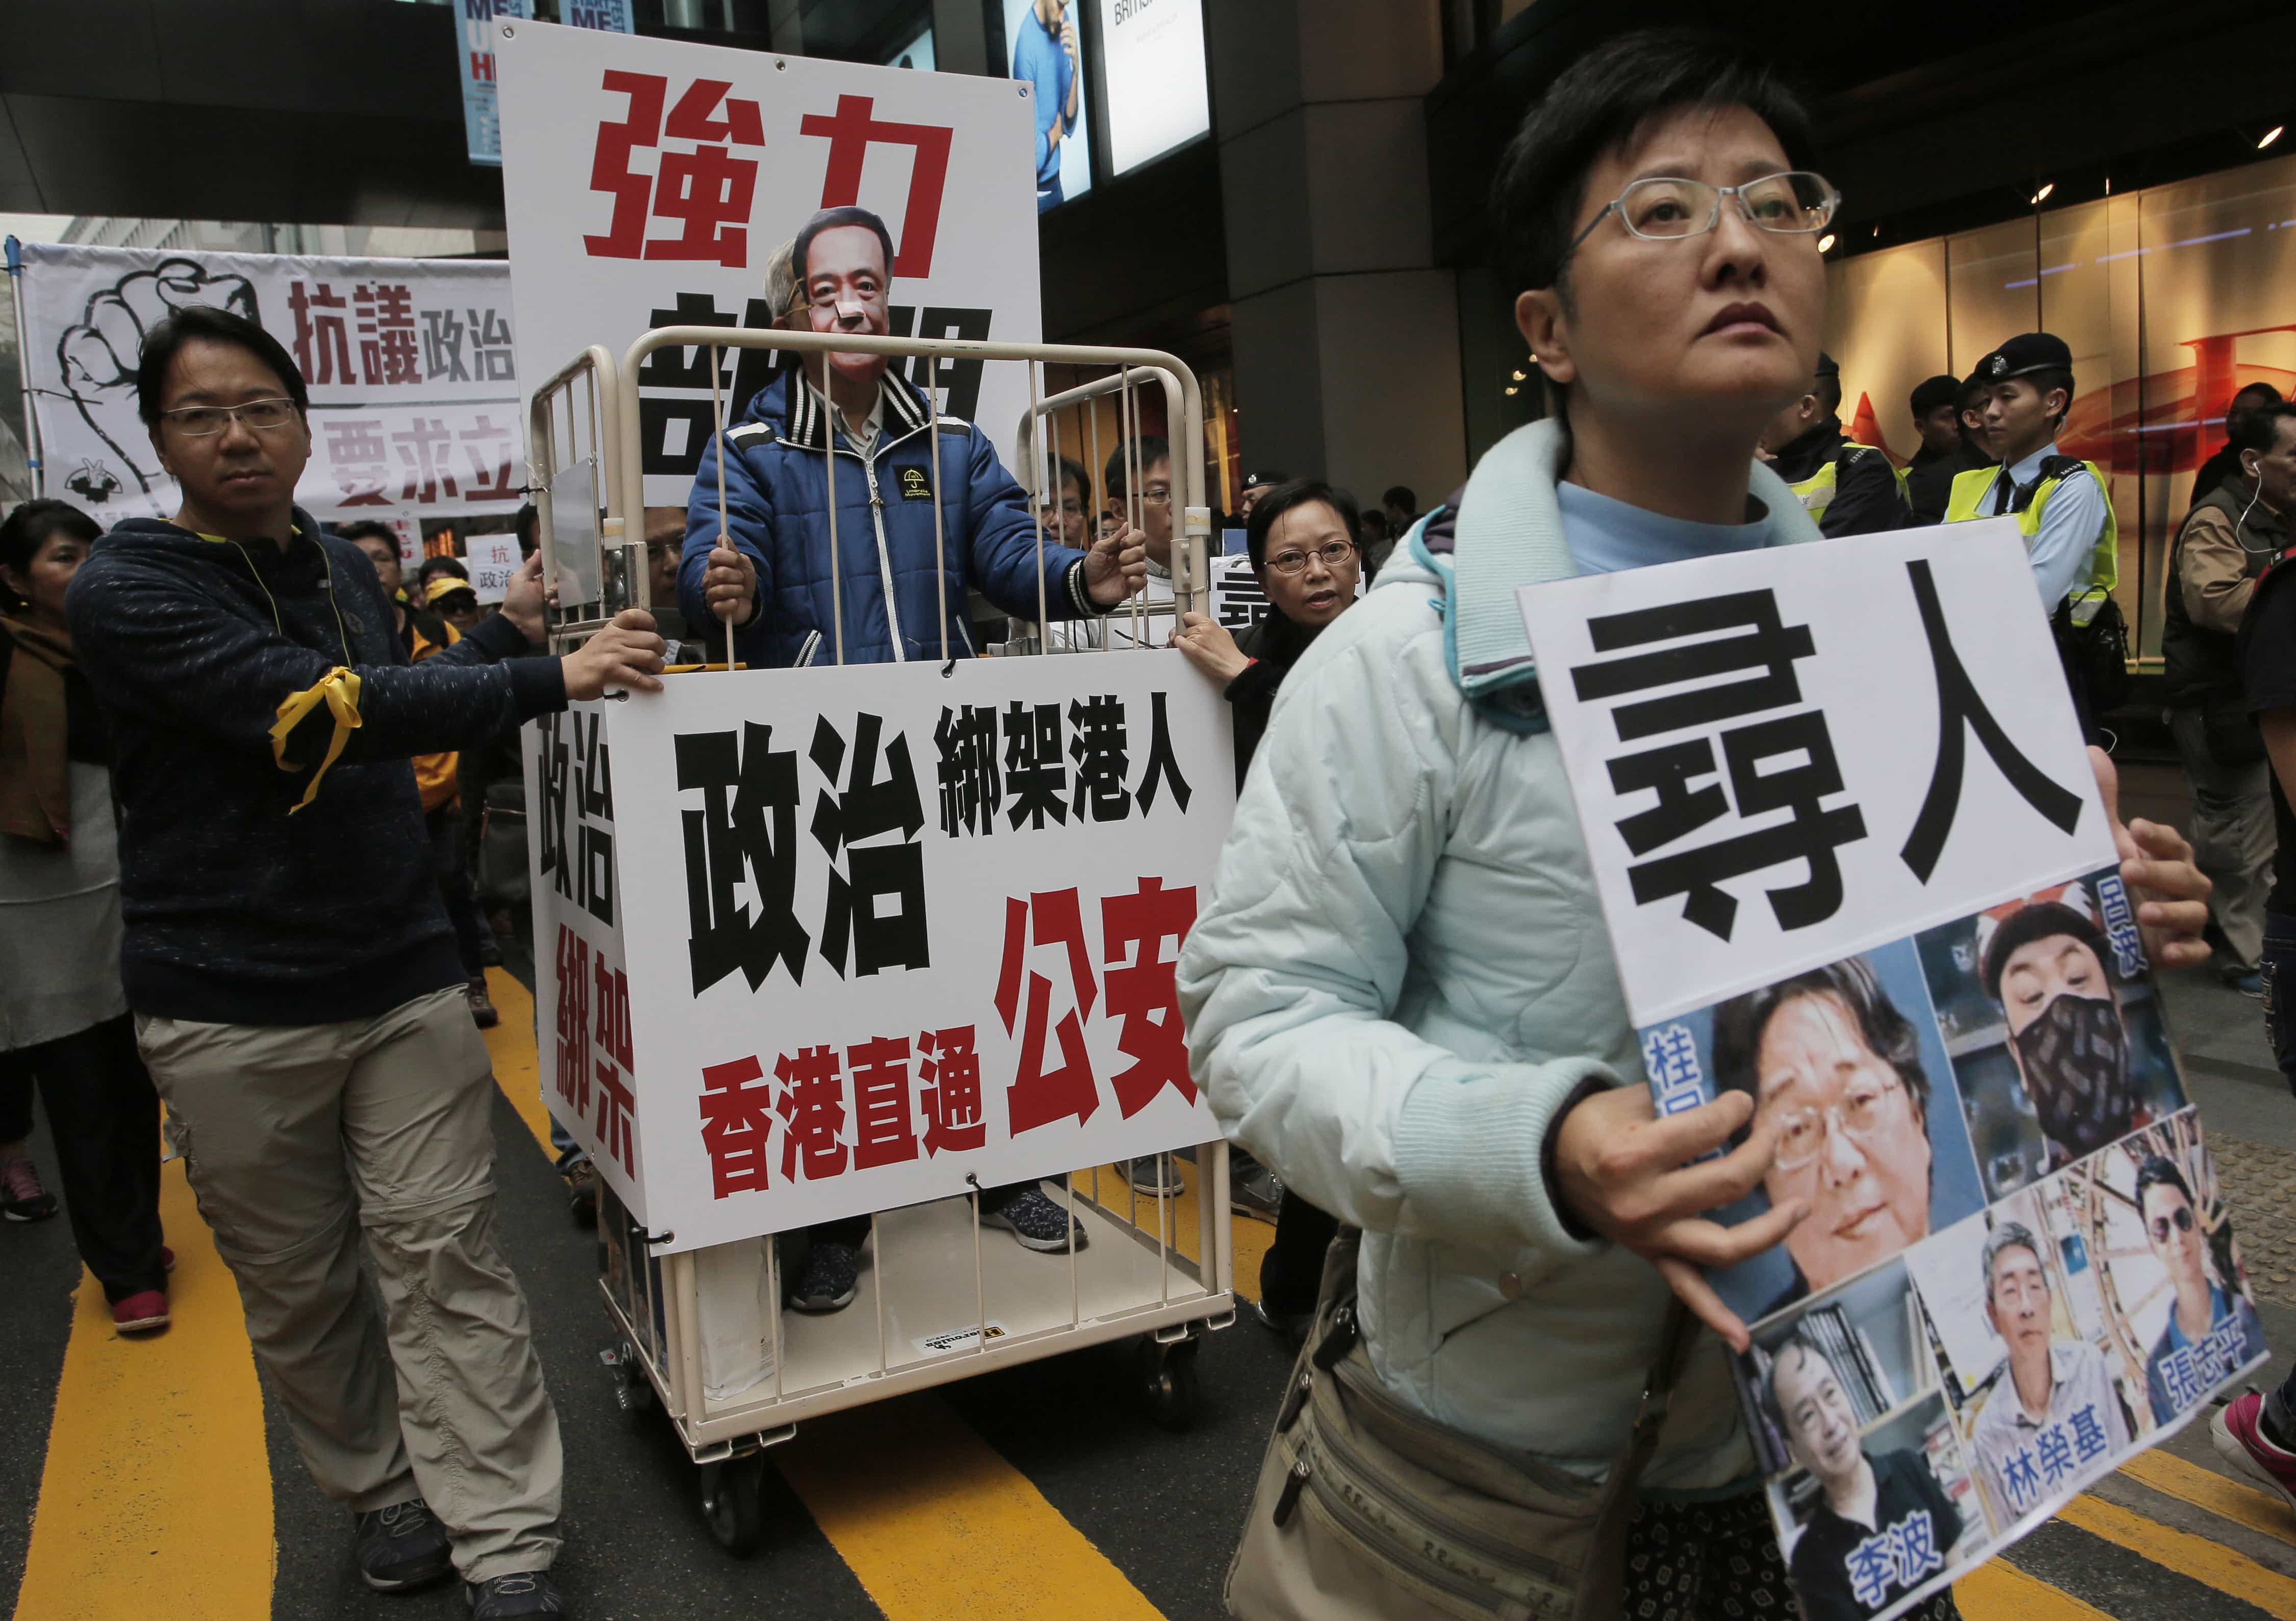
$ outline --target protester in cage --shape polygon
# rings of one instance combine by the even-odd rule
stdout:
[[[368,1586],[394,1592],[461,1573],[479,1617],[565,1613],[546,1573],[557,1550],[562,1452],[522,1296],[495,1237],[490,1064],[469,1018],[464,974],[442,905],[409,756],[477,742],[517,722],[614,689],[658,690],[661,643],[635,610],[562,659],[500,662],[542,631],[539,561],[513,580],[502,615],[419,666],[409,666],[390,600],[367,559],[293,505],[311,447],[305,381],[277,340],[240,315],[192,306],[147,333],[137,368],[137,403],[157,456],[183,492],[174,520],[127,520],[110,532],[74,578],[65,602],[74,646],[111,730],[121,826],[122,975],[142,1052],[174,1123],[201,1212],[240,1285],[249,1333],[316,1484],[356,1516],[357,1568]]]
[[[1958,473],[1991,464],[1988,458],[1971,440],[1964,428],[1960,404],[1964,385],[1949,374],[1926,379],[1912,391],[1908,405],[1921,443],[1905,471],[1904,485],[1915,524],[1933,525],[1943,522],[1953,479]]]
[[[2290,469],[2296,469],[2296,408],[2275,402],[2240,410],[2228,419],[2238,459],[2188,512],[2172,542],[2161,641],[2164,667],[2160,698],[2194,799],[2193,836],[2201,866],[2217,886],[2210,900],[2218,935],[2220,978],[2245,995],[2261,997],[2265,987],[2259,962],[2276,839],[2266,749],[2243,692],[2237,640],[2259,575],[2296,537],[2290,528]]]
[[[1883,450],[1850,440],[1838,416],[1842,396],[1838,364],[1822,352],[1808,391],[1784,408],[1765,429],[1759,446],[1826,537],[1891,531],[1906,526],[1912,515],[1897,471]]]
[[[1531,111],[1498,166],[1490,213],[1516,315],[1554,407],[1486,453],[1461,498],[1424,520],[1371,594],[1316,639],[1280,692],[1210,892],[1183,949],[1177,977],[1193,1071],[1224,1130],[1362,1238],[1333,1244],[1306,1385],[1283,1414],[1226,1594],[1237,1617],[1390,1617],[1438,1613],[1418,1592],[1458,1578],[1432,1557],[1353,1535],[1357,1519],[1296,1511],[1303,1494],[1419,1514],[1418,1490],[1345,1443],[1368,1403],[1385,1447],[1441,1481],[1447,1516],[1472,1515],[1482,1546],[1511,1550],[1491,1578],[1542,1603],[1791,1616],[1783,1586],[1751,1587],[1742,1572],[1782,1564],[1718,1338],[1743,1349],[1749,1336],[1701,1274],[1771,1248],[1804,1217],[1797,1201],[1728,1229],[1704,1216],[1758,1186],[1775,1157],[1775,1126],[1748,1135],[1753,1101],[1734,1093],[1660,1121],[1644,1083],[1556,741],[1536,720],[1538,682],[1515,594],[1537,581],[1818,538],[1798,501],[1753,455],[1763,425],[1809,387],[1824,323],[1824,267],[1815,246],[1836,193],[1809,169],[1808,119],[1769,72],[1711,35],[1639,33],[1614,40],[1575,61]],[[2205,886],[2172,828],[2114,829],[2161,962],[2193,961]],[[1500,1471],[1470,1484],[1456,1461],[1463,1441]],[[1952,1615],[1942,1595],[1917,1614]]]
[[[1146,575],[1143,548],[1113,536],[1082,552],[1042,537],[1020,489],[980,429],[954,416],[938,418],[938,467],[931,405],[882,355],[836,353],[780,373],[750,403],[739,423],[704,445],[689,503],[678,598],[689,622],[734,625],[738,653],[753,666],[775,667],[972,657],[968,590],[977,589],[1006,613],[1029,620],[1086,618],[1119,605]],[[888,334],[892,237],[875,214],[850,206],[816,213],[790,246],[791,324],[820,332]],[[790,1304],[803,1311],[839,1311],[855,1298],[866,1217],[815,1227],[803,1263],[791,1267]],[[989,1190],[980,1198],[981,1218],[1032,1250],[1060,1253],[1086,1241],[1084,1227],[1032,1182]],[[833,555],[830,523],[833,478],[837,525]]]
[[[80,1257],[102,1289],[116,1330],[131,1334],[164,1329],[170,1322],[160,1196],[159,1105],[151,1079],[137,1052],[119,973],[120,905],[110,735],[65,617],[66,591],[100,532],[87,514],[61,500],[22,503],[0,525],[0,1216],[17,1223],[53,1217],[57,1199],[42,1187],[27,1150],[36,1086],[47,1112],[65,1207]]]
[[[1994,1505],[1997,1522],[2006,1527],[2037,1505],[2041,1483],[2030,1450],[2051,1430],[2068,1455],[2086,1459],[2120,1454],[2130,1443],[2130,1425],[2103,1354],[2085,1338],[2057,1338],[2054,1318],[2054,1290],[2041,1242],[2024,1224],[2005,1219],[1995,1224],[1983,1247],[1980,1261],[1986,1318],[2005,1346],[2005,1355],[1970,1436],[1976,1471]]]
[[[474,1023],[480,1028],[493,1027],[500,1021],[485,981],[481,944],[484,927],[471,887],[460,798],[459,752],[450,750],[414,756],[411,760],[436,863],[440,896],[453,927],[468,982],[466,993]],[[397,631],[410,663],[422,663],[459,641],[463,633],[432,607],[409,604],[402,590],[403,565],[395,532],[378,521],[348,523],[336,531],[338,538],[348,540],[368,557],[392,606]]]
[[[2156,1154],[2144,1159],[2135,1182],[2137,1211],[2150,1250],[2166,1272],[2173,1297],[2167,1319],[2145,1362],[2148,1401],[2154,1421],[2165,1424],[2194,1405],[2202,1394],[2267,1351],[2260,1321],[2226,1268],[2220,1272],[2211,1262],[2210,1233],[2185,1174],[2172,1159]]]

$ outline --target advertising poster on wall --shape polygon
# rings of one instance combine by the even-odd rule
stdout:
[[[1089,125],[1086,103],[1086,64],[1075,0],[1003,0],[1011,78],[1031,85],[1034,129],[1033,160],[1037,211],[1046,211],[1090,190],[1092,183]]]
[[[2206,1401],[2267,1354],[2202,1128],[2172,1052],[2105,815],[2013,525],[1991,522],[1759,552],[1524,588],[1521,597],[1659,1114],[1673,1114],[1742,1090],[1778,1146],[1759,1189],[1713,1215],[1727,1224],[1798,1201],[1808,1214],[1775,1248],[1709,1278],[1753,1336],[1734,1370],[1782,1548],[1806,1615],[1887,1621],[2036,1527],[2086,1486],[2206,1409]]]
[[[1210,130],[1209,93],[1201,0],[1097,0],[1111,175],[1122,176]]]
[[[663,693],[578,706],[526,728],[537,968],[549,1109],[590,1150],[613,1192],[651,1227],[676,1232],[656,1253],[703,1247],[939,1198],[1203,1142],[1218,1131],[1188,1070],[1174,980],[1179,946],[1208,888],[1235,800],[1226,704],[1177,653],[1117,657],[958,659],[948,675],[890,665],[672,677]]]
[[[103,248],[22,243],[23,352],[49,495],[74,500],[105,520],[172,516],[181,506],[178,488],[160,466],[135,405],[135,364],[145,333],[178,307],[213,306],[258,322],[294,356],[310,397],[311,456],[296,491],[297,503],[324,521],[435,518],[516,512],[524,481],[508,266],[496,262],[336,258]]]
[[[1008,81],[793,57],[519,22],[500,26],[506,217],[523,355],[534,378],[546,378],[594,343],[619,356],[647,328],[669,325],[772,327],[764,291],[768,258],[822,208],[859,204],[884,220],[895,245],[888,301],[894,336],[1032,341],[1042,335],[1033,193],[1025,152],[1032,93]],[[712,356],[701,350],[665,349],[647,358],[638,375],[645,505],[685,504],[713,422]],[[1006,459],[1029,395],[1022,367],[921,359],[900,363],[910,383],[937,388],[944,416],[979,423]],[[775,370],[766,350],[725,350],[718,365],[726,421],[734,424]]]

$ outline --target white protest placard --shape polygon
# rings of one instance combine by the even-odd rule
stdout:
[[[44,464],[44,493],[81,503],[102,520],[172,516],[180,507],[179,489],[161,468],[136,406],[135,372],[144,334],[176,308],[211,305],[258,322],[292,356],[309,392],[311,456],[295,493],[298,504],[323,520],[442,517],[516,511],[523,480],[508,266],[497,262],[333,258],[102,248],[23,243],[24,357]]]
[[[1269,605],[1267,594],[1251,570],[1248,555],[1218,555],[1209,560],[1210,617],[1233,634],[1240,634],[1264,616]]]
[[[1635,1023],[1644,1026],[1989,904],[2018,887],[2068,879],[2115,860],[2114,847],[2015,523],[2003,520],[1734,554],[1527,586],[1520,593],[1548,716],[1563,753]]]
[[[1122,657],[961,659],[953,669],[894,665],[672,676],[662,693],[578,706],[526,730],[540,1012],[552,1111],[589,1148],[609,1186],[676,1251],[960,1193],[1209,1140],[1218,1131],[1189,1076],[1173,976],[1180,944],[1205,896],[1234,804],[1230,721],[1217,689],[1168,651]]]
[[[469,570],[472,589],[481,604],[500,602],[505,594],[508,584],[522,565],[523,560],[516,535],[471,536],[466,542],[465,561]]]
[[[889,299],[894,335],[1034,342],[1041,332],[1029,85],[594,32],[521,21],[496,26],[506,217],[525,364],[543,379],[595,343],[619,356],[647,328],[671,324],[771,327],[763,289],[767,256],[823,208],[857,203],[882,217],[896,242]],[[645,504],[684,504],[712,423],[711,363],[699,351],[664,350],[644,363],[640,385]],[[898,362],[913,383],[938,382],[943,411],[981,426],[1007,458],[1029,394],[1021,366]],[[730,422],[772,374],[771,355],[729,351],[723,364]]]
[[[1566,765],[1657,1112],[1672,1116],[1738,1090],[1754,1099],[1747,1135],[1772,1145],[1754,1191],[1709,1214],[1732,1226],[1793,1203],[1805,1213],[1775,1248],[1708,1277],[1753,1341],[1732,1363],[1781,1546],[1805,1614],[1889,1621],[2037,1527],[2080,1490],[2189,1421],[2267,1353],[2214,1164],[2173,1051],[2052,634],[2011,520],[1791,546],[1524,588],[1521,594],[1547,713]]]

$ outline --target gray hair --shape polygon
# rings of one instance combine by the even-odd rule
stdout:
[[[808,301],[794,261],[795,238],[779,243],[767,257],[765,274],[765,293],[775,322],[778,323],[804,307]]]
[[[1983,1246],[1981,1260],[1985,1298],[1989,1306],[1993,1295],[1995,1264],[1999,1254],[2007,1248],[2021,1246],[2029,1249],[2038,1262],[2043,1255],[2041,1245],[2031,1232],[2021,1223],[2005,1219],[1994,1227]],[[2042,1273],[2045,1288],[2050,1288],[2045,1266]]]

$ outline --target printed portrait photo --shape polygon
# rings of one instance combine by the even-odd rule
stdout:
[[[2063,1178],[2053,1178],[1936,1237],[1908,1257],[1908,1266],[1939,1345],[1941,1382],[1959,1407],[1958,1420],[1990,1523],[1998,1534],[2051,1508],[2116,1466],[2130,1452],[2144,1391],[2104,1331],[2099,1277],[2086,1240],[2075,1229]]]
[[[1918,944],[1937,1016],[1950,1052],[1970,1133],[1990,1197],[1997,1199],[2184,1107],[2186,1101],[2145,964],[2132,908],[2116,872],[2108,872],[2017,899],[1920,935]]]
[[[1963,1444],[1929,1350],[1929,1336],[1904,1265],[1893,1261],[1756,1333],[1754,1348],[1736,1363],[1791,1576],[1810,1621],[1850,1621],[1894,1614],[1959,1561],[1972,1558],[1990,1542]]]
[[[1806,1199],[1810,1212],[1777,1248],[1712,1277],[1722,1299],[1749,1322],[1765,1318],[1895,1257],[1931,1232],[1979,1210],[1986,1201],[1948,1058],[1913,945],[1900,941],[1734,998],[1644,1032],[1644,1049],[1662,1111],[1736,1089],[1754,1097],[1754,1130],[1776,1123],[1777,1155],[1760,1191],[1717,1216],[1734,1224],[1789,1199]],[[1678,1089],[1686,1071],[1700,1082],[1695,1093]]]
[[[2209,1396],[2268,1354],[2229,1216],[2195,1111],[2186,1111],[2149,1128],[2068,1171],[2068,1196],[2093,1253],[2103,1257],[2104,1325],[2124,1361],[2142,1373],[2141,1426],[2148,1430],[2176,1424],[2202,1408]]]

